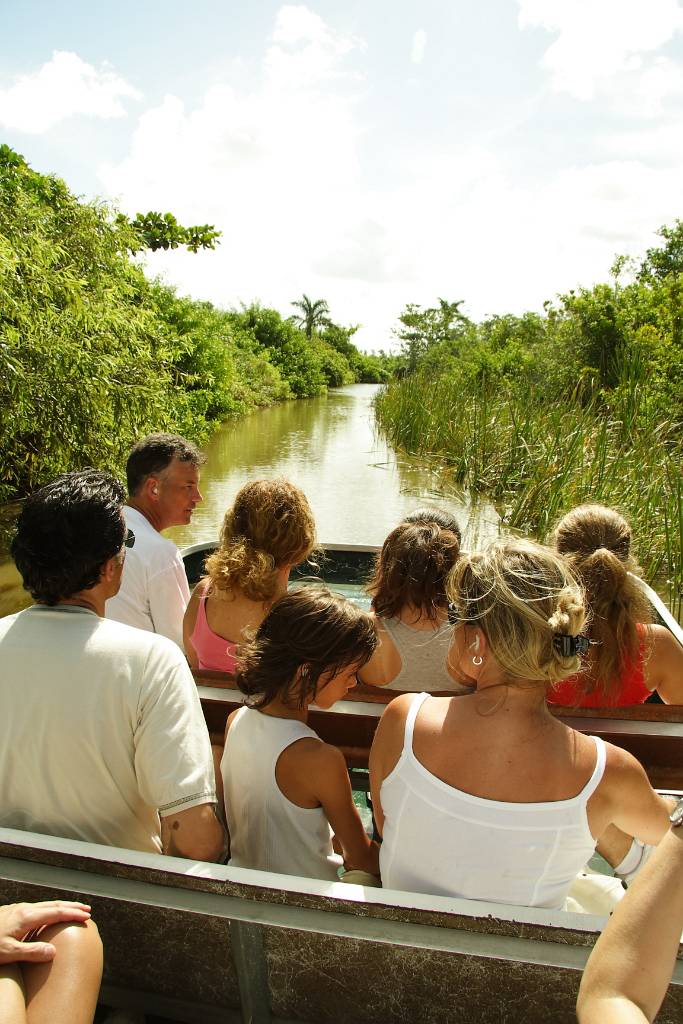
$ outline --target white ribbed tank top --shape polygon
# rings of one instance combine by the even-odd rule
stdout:
[[[573,881],[594,852],[596,842],[587,825],[586,803],[603,777],[606,754],[604,741],[592,736],[596,747],[596,765],[591,777],[578,796],[563,801],[532,803],[510,803],[480,798],[454,788],[431,774],[413,754],[413,733],[416,717],[428,694],[423,692],[414,698],[406,720],[403,749],[397,765],[381,785],[380,797],[385,820],[380,862],[383,886],[387,888],[534,907],[561,908]]]
[[[313,730],[301,722],[273,717],[244,706],[239,710],[229,729],[220,768],[224,786],[226,816],[231,846],[229,865],[338,881],[338,868],[342,866],[342,859],[332,849],[332,831],[322,808],[301,808],[287,799],[276,784],[275,769],[279,756],[288,746],[302,738],[320,739]]]

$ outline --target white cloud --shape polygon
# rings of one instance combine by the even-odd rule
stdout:
[[[194,256],[180,251],[150,255],[149,266],[191,294],[227,306],[257,299],[288,314],[290,301],[303,293],[327,299],[336,320],[365,324],[356,340],[367,347],[387,347],[396,318],[408,301],[432,305],[438,297],[464,299],[470,316],[538,308],[559,291],[605,279],[616,252],[642,253],[658,227],[679,213],[683,143],[670,141],[667,160],[649,164],[649,149],[639,149],[639,135],[618,141],[606,131],[595,159],[587,165],[537,171],[533,151],[519,171],[511,167],[491,134],[483,146],[446,134],[440,144],[417,144],[375,184],[378,164],[366,168],[366,154],[378,155],[362,125],[368,109],[359,105],[364,87],[357,71],[363,43],[338,34],[306,7],[282,7],[264,54],[259,85],[247,92],[238,81],[216,83],[193,109],[171,94],[140,117],[125,161],[101,169],[101,180],[127,211],[169,208],[184,223],[215,223],[224,235],[219,249]],[[675,72],[666,61],[651,66],[664,77]],[[673,88],[653,80],[653,96]]]
[[[285,5],[278,11],[272,36],[273,42],[281,45],[292,46],[298,43],[307,43],[316,42],[334,47],[338,45],[338,41],[332,35],[323,19],[304,5]]]
[[[43,133],[61,121],[77,115],[83,115],[104,118],[117,118],[127,116],[122,99],[140,99],[140,93],[105,65],[98,69],[82,60],[77,54],[64,51],[54,51],[51,59],[34,73],[20,76],[8,89],[0,89],[0,124],[5,128],[32,134]]]
[[[349,74],[347,70],[340,68],[340,60],[355,49],[362,49],[365,43],[357,38],[332,32],[322,18],[303,5],[285,5],[277,12],[271,45],[265,55],[265,67],[268,77],[280,88],[304,87]]]
[[[164,268],[183,288],[227,305],[259,298],[287,312],[288,302],[305,290],[338,302],[333,282],[314,266],[332,255],[345,232],[371,213],[359,187],[358,130],[354,114],[360,79],[351,66],[353,58],[362,48],[362,42],[333,32],[319,17],[301,6],[282,7],[264,58],[260,85],[251,92],[224,82],[211,87],[197,107],[189,110],[179,98],[168,94],[159,106],[149,109],[140,117],[127,158],[117,165],[100,167],[100,177],[110,195],[118,196],[125,210],[171,209],[183,223],[214,222],[225,234],[217,252],[187,258],[177,251],[170,260],[162,253],[149,259],[154,270]],[[345,285],[339,287],[340,302]]]
[[[543,56],[542,65],[550,73],[553,86],[558,92],[566,92],[581,100],[588,100],[616,85],[616,81],[635,77],[639,80],[653,70],[652,55],[683,29],[683,10],[677,0],[583,0],[518,0],[520,28],[539,27],[558,35]],[[658,102],[665,95],[668,87],[667,76],[658,73],[654,88]],[[680,80],[674,83],[675,91],[680,92]]]
[[[416,64],[422,63],[425,51],[427,39],[427,35],[426,31],[422,29],[418,29],[414,34],[412,42],[411,53],[411,61]]]
[[[665,101],[676,99],[680,100],[683,95],[683,66],[666,57],[658,57],[638,76],[637,87],[628,98],[629,102],[628,108],[631,112],[646,116],[651,115],[657,115],[663,113]],[[679,135],[678,124],[674,130]]]

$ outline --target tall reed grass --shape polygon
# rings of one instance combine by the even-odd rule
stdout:
[[[503,524],[545,539],[556,520],[570,508],[590,500],[618,508],[631,522],[644,575],[667,599],[673,614],[681,621],[683,594],[683,477],[681,469],[681,438],[679,425],[663,417],[637,373],[628,376],[614,392],[589,399],[576,394],[560,401],[544,396],[539,386],[514,389],[484,384],[467,392],[462,381],[446,375],[428,377],[419,373],[386,385],[375,399],[376,424],[393,445],[415,456],[438,460],[453,483],[492,500],[497,505]]]

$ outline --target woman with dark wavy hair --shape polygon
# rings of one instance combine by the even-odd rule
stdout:
[[[584,588],[591,617],[588,632],[591,643],[583,672],[559,683],[549,691],[548,700],[556,705],[588,707],[614,707],[642,704],[655,689],[665,703],[683,704],[683,649],[668,629],[652,622],[652,610],[636,576],[640,572],[632,553],[632,537],[630,525],[617,510],[597,504],[587,504],[574,508],[559,521],[552,536],[554,547],[564,558]]]
[[[368,587],[380,643],[376,652],[359,674],[362,682],[401,691],[444,691],[467,692],[467,688],[456,682],[447,668],[450,634],[446,580],[460,554],[460,531],[455,518],[441,510],[424,508],[412,513],[389,534],[376,561],[375,571]]]

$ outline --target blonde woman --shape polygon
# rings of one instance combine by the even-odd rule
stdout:
[[[597,738],[582,735],[553,718],[546,705],[546,691],[551,684],[578,672],[586,616],[581,589],[560,557],[550,550],[527,541],[510,540],[494,543],[485,553],[461,557],[449,578],[448,591],[456,613],[451,659],[475,692],[458,697],[400,696],[387,706],[375,737],[370,758],[371,786],[377,826],[384,839],[379,860],[384,887],[535,907],[564,908],[574,881],[603,836],[600,848],[614,866],[629,854],[632,836],[656,844],[668,828],[669,803],[654,792],[642,767],[630,754]]]
[[[665,703],[683,704],[683,649],[668,629],[651,622],[651,608],[634,575],[640,572],[632,554],[632,538],[630,525],[617,511],[601,505],[587,504],[575,508],[561,519],[554,531],[552,542],[584,587],[591,616],[588,634],[591,644],[584,671],[559,683],[549,691],[549,702],[566,706],[610,707],[642,704],[655,689]]]
[[[291,568],[309,555],[315,544],[315,524],[307,499],[299,488],[284,480],[258,480],[246,484],[238,493],[223,522],[218,549],[207,559],[205,576],[195,588],[184,617],[183,632],[185,651],[191,667],[233,673],[236,666],[236,650],[246,629],[253,630],[260,625],[274,601],[286,592]]]

